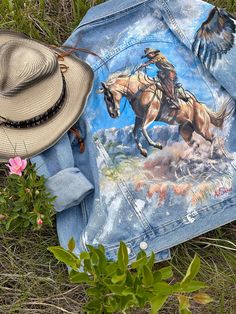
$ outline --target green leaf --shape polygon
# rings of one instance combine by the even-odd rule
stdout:
[[[142,270],[143,274],[143,278],[142,281],[145,286],[149,286],[152,285],[153,281],[153,275],[149,267],[145,265],[144,265]]]
[[[101,273],[104,273],[105,272],[105,268],[107,263],[106,257],[104,251],[99,249],[96,249],[96,253],[98,257],[99,261],[98,262],[98,266],[100,270]]]
[[[6,230],[8,231],[10,229],[12,222],[18,218],[20,216],[18,215],[20,214],[16,213],[12,215],[9,219],[6,224]]]
[[[111,285],[107,285],[108,289],[112,292],[118,295],[122,295],[122,294],[124,290],[124,286],[123,285],[109,284]]]
[[[80,258],[81,260],[90,259],[90,254],[87,252],[81,252],[80,254]]]
[[[156,282],[158,283],[154,283],[153,286],[155,288],[154,292],[158,295],[158,294],[167,295],[171,295],[173,292],[173,286],[172,286],[165,282]]]
[[[99,263],[99,257],[96,251],[91,251],[90,256],[90,260],[93,266],[96,265],[100,264]]]
[[[99,257],[97,253],[96,248],[91,245],[87,245],[89,244],[86,245],[89,250],[89,254],[90,258],[92,264],[97,265],[99,260]]]
[[[128,308],[128,306],[130,303],[134,303],[131,301],[133,301],[133,297],[130,295],[126,296],[124,296],[120,298],[120,307],[122,310]]]
[[[148,290],[141,285],[139,285],[136,289],[136,296],[141,297],[143,297],[145,293],[146,290]]]
[[[162,276],[160,271],[154,271],[153,273],[154,283],[161,282]]]
[[[196,253],[190,265],[189,266],[185,276],[181,282],[182,283],[187,283],[193,280],[196,276],[200,269],[200,259],[198,255]]]
[[[98,311],[102,306],[101,302],[98,300],[93,300],[89,302],[88,302],[85,307],[85,309],[92,310],[93,310],[93,313],[100,313],[102,312]]]
[[[137,255],[136,261],[137,260],[138,260],[144,257],[147,257],[146,252],[144,250],[140,250],[138,254]]]
[[[115,273],[117,270],[118,266],[116,262],[115,262],[108,264],[105,268],[105,270],[107,275],[111,275]]]
[[[197,281],[193,280],[191,282],[183,283],[185,284],[179,283],[175,284],[173,287],[177,288],[174,290],[177,292],[183,292],[187,293],[196,291],[202,289],[209,287],[207,285],[207,284],[201,281]]]
[[[127,269],[126,276],[126,285],[129,287],[133,287],[134,281],[134,277],[130,271],[128,270]]]
[[[157,295],[155,297],[150,300],[151,310],[151,314],[154,314],[158,313],[161,308],[162,308],[168,297],[169,296]]]
[[[215,300],[208,295],[209,294],[203,293],[197,293],[199,294],[194,294],[192,297],[194,301],[200,304],[207,304],[214,301]]]
[[[118,252],[118,264],[120,268],[123,272],[127,269],[128,261],[128,253],[127,248],[124,242],[123,243],[121,240],[120,245]]]
[[[126,278],[126,273],[119,275],[114,275],[112,278],[112,283],[116,283],[115,284],[119,282],[124,282]]]
[[[106,273],[106,269],[105,269],[107,262],[107,260],[103,249],[96,248],[89,245],[87,245],[90,251],[90,257],[93,267],[93,268],[96,272],[99,277],[102,274]]]
[[[141,258],[136,260],[136,261],[131,264],[131,268],[135,269],[146,264],[147,264],[147,259],[146,255],[142,257]]]
[[[141,308],[145,308],[144,307],[146,303],[147,302],[146,297],[141,297],[136,295],[135,297],[138,303],[137,305]]]
[[[98,247],[98,248],[105,256],[105,247],[103,245],[99,244]]]
[[[97,287],[90,287],[92,288],[88,288],[86,291],[86,294],[90,297],[95,298],[99,298],[103,296],[103,291]]]
[[[53,247],[49,247],[48,249],[54,256],[57,260],[62,262],[64,263],[75,270],[77,270],[79,266],[79,260],[76,255],[69,251],[59,246],[55,246]]]
[[[92,280],[89,278],[88,274],[71,270],[69,276],[72,283],[91,283]]]
[[[73,237],[69,240],[68,244],[68,248],[71,252],[74,251],[75,247],[75,242],[73,238]]]
[[[161,276],[162,280],[166,280],[172,277],[173,277],[173,273],[172,268],[171,266],[166,266],[168,267],[164,267],[158,270],[161,274]]]
[[[154,265],[155,261],[155,255],[153,251],[151,254],[151,255],[148,260],[147,265],[150,269],[152,269]]]
[[[119,311],[119,304],[116,298],[112,297],[114,298],[109,298],[107,304],[108,302],[107,306],[105,303],[104,305],[104,309],[107,310],[103,312],[106,313],[116,313],[117,311],[118,309]]]
[[[92,274],[94,273],[94,271],[91,264],[91,260],[89,259],[85,259],[84,262],[84,270],[87,271]]]
[[[132,288],[127,288],[123,290],[122,293],[123,296],[132,295],[134,295],[134,292]]]

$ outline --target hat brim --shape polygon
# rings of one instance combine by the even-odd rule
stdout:
[[[63,106],[56,115],[39,126],[23,129],[17,129],[5,127],[4,125],[0,125],[0,162],[7,162],[11,157],[18,156],[25,158],[32,157],[46,150],[52,146],[74,125],[81,115],[84,109],[88,97],[91,91],[93,83],[93,72],[89,65],[78,58],[74,56],[65,56],[63,63],[67,65],[68,69],[64,74],[66,85],[66,95]],[[12,40],[14,36],[19,36],[19,34],[10,32],[6,32],[0,31],[0,44],[2,44],[8,40]],[[37,95],[38,98],[41,95]]]
[[[147,57],[150,53],[155,53],[156,54],[160,52],[160,50],[154,50],[156,51],[151,51],[147,53],[143,56],[141,57],[143,58]]]

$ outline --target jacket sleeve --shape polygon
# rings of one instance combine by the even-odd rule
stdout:
[[[72,167],[61,170],[57,173],[49,178],[48,178],[46,186],[47,186],[49,192],[53,195],[57,195],[54,205],[57,212],[59,212],[65,209],[70,208],[77,205],[93,190],[93,186],[90,182],[84,175],[77,167]]]
[[[236,59],[236,45],[235,43],[236,21],[235,17],[223,9],[217,8],[206,2],[198,0],[188,1],[190,0],[167,0],[165,3],[165,18],[169,26],[175,33],[178,38],[190,49],[191,49],[195,58],[201,62],[203,69],[209,71],[215,78],[228,92],[232,96],[236,98],[235,80],[236,78],[236,68],[234,64]]]
[[[57,196],[54,205],[57,213],[66,209],[77,205],[93,190],[93,186],[90,182],[80,170],[79,168],[74,166],[74,160],[68,133],[66,133],[55,145],[44,152],[30,159],[32,163],[36,163],[38,175],[43,175],[47,178],[46,185],[47,189],[53,196]]]

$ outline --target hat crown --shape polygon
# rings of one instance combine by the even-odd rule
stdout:
[[[1,69],[0,76],[0,94],[4,96],[13,96],[18,93],[30,86],[44,79],[55,72],[58,67],[57,59],[53,52],[46,47],[36,42],[28,42],[24,40],[20,43],[17,41],[12,40],[0,46],[0,65]]]

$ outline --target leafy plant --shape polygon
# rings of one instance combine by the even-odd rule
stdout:
[[[36,173],[36,165],[16,157],[16,158],[9,160],[10,164],[6,165],[10,168],[10,173],[6,178],[4,184],[0,188],[0,226],[8,230],[23,231],[28,228],[39,229],[44,225],[48,225],[52,226],[52,218],[54,214],[54,207],[53,203],[56,197],[52,197],[45,187],[46,179],[42,176],[38,176]]]
[[[179,282],[170,281],[173,276],[172,268],[169,266],[154,270],[155,256],[153,252],[149,258],[144,251],[140,251],[135,262],[128,266],[128,252],[125,243],[121,242],[118,252],[117,260],[113,261],[106,258],[104,246],[100,245],[96,248],[87,244],[88,252],[82,252],[78,258],[74,253],[75,243],[72,238],[69,242],[67,250],[59,246],[49,247],[49,251],[53,253],[56,259],[66,264],[71,269],[69,275],[71,282],[79,284],[83,283],[87,284],[86,292],[89,297],[88,303],[84,306],[85,313],[115,313],[120,312],[124,313],[133,308],[143,308],[147,305],[151,305],[151,314],[157,313],[162,308],[169,297],[174,296],[178,299],[179,305],[179,313],[184,314],[191,313],[190,304],[191,299],[200,304],[212,303],[212,298],[205,293],[192,293],[207,287],[205,283],[200,281],[194,280],[200,268],[200,258],[196,255],[189,266],[185,277]]]

